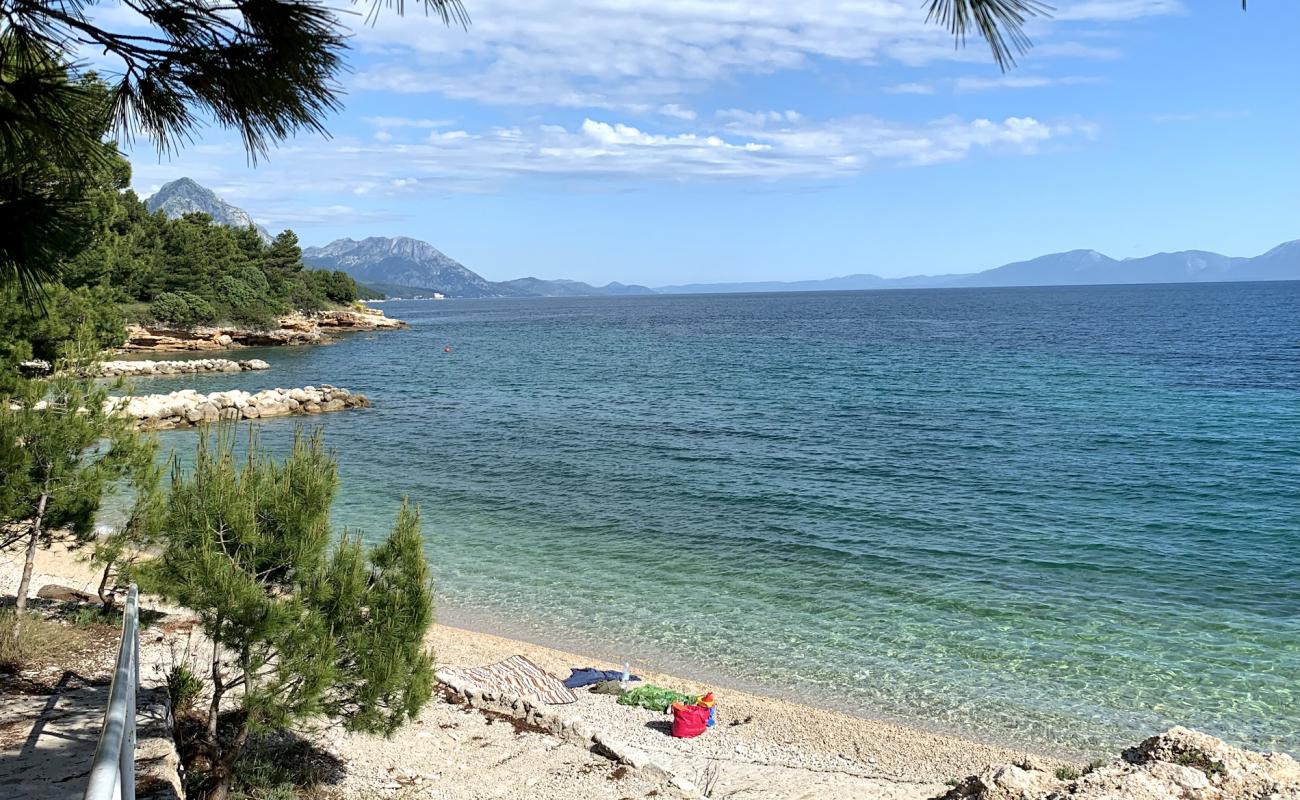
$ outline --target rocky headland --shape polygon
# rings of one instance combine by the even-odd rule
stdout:
[[[135,419],[137,427],[142,430],[161,430],[192,427],[224,420],[254,419],[324,413],[371,406],[363,395],[352,393],[340,387],[322,386],[289,389],[275,388],[252,393],[240,390],[220,391],[205,394],[189,389],[163,394],[108,398],[108,407],[115,412]]]
[[[202,351],[221,350],[244,346],[271,346],[319,344],[328,341],[332,333],[398,329],[407,327],[404,322],[386,317],[382,311],[374,309],[356,310],[347,309],[309,313],[296,312],[280,317],[276,329],[256,330],[218,326],[203,326],[187,329],[133,323],[127,324],[127,340],[118,350],[126,352],[155,351]]]

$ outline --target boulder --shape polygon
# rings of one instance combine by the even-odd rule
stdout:
[[[1300,800],[1300,763],[1282,753],[1259,753],[1232,746],[1207,734],[1176,727],[1124,751],[1121,758],[1109,764],[1085,770],[1081,776],[1065,780],[1038,763],[994,766],[959,783],[955,788],[941,796],[941,800],[1215,800]]]
[[[67,602],[96,602],[98,598],[87,592],[57,584],[47,584],[38,589],[36,597],[44,599]]]

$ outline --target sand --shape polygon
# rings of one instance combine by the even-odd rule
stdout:
[[[710,790],[713,797],[760,798],[878,798],[882,800],[921,800],[943,793],[947,782],[978,772],[986,765],[1026,759],[1030,754],[893,723],[871,720],[659,673],[637,664],[634,669],[647,681],[693,694],[713,690],[718,700],[718,724],[697,739],[679,740],[667,735],[669,716],[616,704],[613,697],[578,690],[579,702],[555,708],[643,751],[674,774]],[[618,765],[603,756],[545,733],[517,729],[511,721],[445,701],[437,694],[416,720],[389,739],[346,734],[334,727],[310,735],[345,764],[345,775],[324,793],[346,798],[398,797],[467,800],[475,798],[524,797],[557,800],[597,798],[635,798],[680,795],[667,782]],[[560,678],[577,666],[619,667],[598,659],[476,631],[437,624],[427,637],[440,666],[475,666],[521,653]],[[50,582],[93,591],[98,576],[79,555],[58,548],[39,553],[33,591]],[[189,637],[176,609],[168,609],[171,635],[142,637],[142,661],[156,665],[173,662],[179,637]],[[17,578],[12,561],[0,564],[0,591],[12,592]],[[156,682],[159,670],[144,670],[144,683]],[[154,598],[143,598],[142,606],[164,608]],[[1034,756],[1040,764],[1054,761]]]

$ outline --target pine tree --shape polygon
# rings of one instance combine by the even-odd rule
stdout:
[[[292,230],[286,229],[276,236],[264,253],[263,269],[269,274],[288,274],[302,271],[304,267],[301,260],[302,254],[298,238]]]
[[[139,444],[129,455],[125,468],[127,482],[135,494],[130,514],[120,528],[101,536],[95,540],[91,562],[103,568],[97,591],[104,612],[111,611],[119,588],[133,581],[135,568],[140,559],[161,543],[162,526],[166,512],[166,495],[162,486],[163,467],[158,458],[158,445],[155,437],[142,435]]]
[[[418,512],[403,503],[390,537],[369,553],[355,536],[344,535],[338,546],[330,547],[329,511],[338,486],[336,465],[318,436],[297,436],[288,456],[278,463],[250,439],[248,458],[238,465],[228,433],[213,445],[203,436],[190,474],[174,465],[165,526],[167,538],[157,570],[163,593],[195,611],[214,648],[208,679],[210,694],[206,734],[209,766],[202,793],[209,799],[223,800],[229,791],[235,763],[251,734],[287,728],[318,717],[339,720],[348,730],[389,733],[416,714],[432,693],[432,659],[422,641],[433,616],[429,571],[421,549]],[[222,716],[223,703],[237,689],[238,713]]]
[[[78,376],[95,352],[93,346],[82,345],[60,363],[60,371],[48,381],[19,380],[14,394],[0,399],[0,500],[0,517],[5,533],[0,546],[24,551],[24,565],[17,593],[15,633],[21,626],[38,548],[51,545],[57,532],[66,531],[83,543],[93,535],[93,523],[106,486],[122,476],[139,453],[142,441],[130,420],[115,415],[107,405],[108,389]]]

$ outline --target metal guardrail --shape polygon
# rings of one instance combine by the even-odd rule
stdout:
[[[92,765],[89,782],[83,800],[135,800],[136,698],[139,680],[138,591],[136,585],[132,584],[129,589],[124,609],[122,638],[102,729]]]

